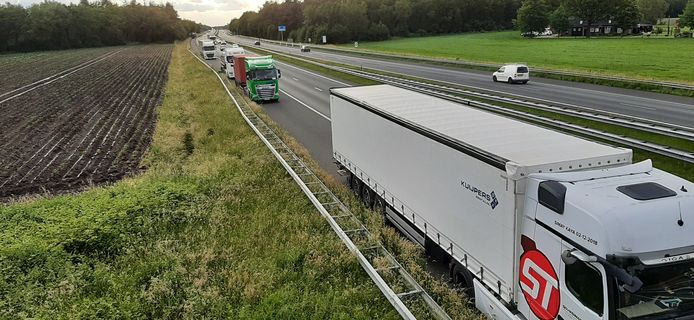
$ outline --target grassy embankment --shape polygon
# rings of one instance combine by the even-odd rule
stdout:
[[[694,152],[694,146],[688,141],[671,137],[603,123],[555,113],[491,101],[487,101],[474,97],[462,97],[484,102],[549,118],[600,130],[611,133],[659,144],[686,151]],[[654,166],[682,177],[694,182],[694,165],[650,152],[639,150],[634,150],[634,162],[649,159],[653,160]],[[288,57],[280,55],[274,55],[277,59],[340,79],[363,85],[373,84],[374,81],[361,78]],[[387,75],[393,75],[414,80],[432,83],[437,82],[419,78],[407,77],[374,70],[366,70],[372,72]],[[324,61],[307,57],[301,58],[329,65],[333,65],[355,69],[354,67]],[[255,48],[251,48],[269,54],[273,53]],[[602,141],[609,144],[615,144],[608,141]],[[588,139],[597,140],[587,135]]]
[[[615,38],[590,38],[526,39],[519,36],[519,31],[495,32],[398,39],[378,42],[360,42],[358,50],[366,52],[371,51],[404,55],[498,64],[513,62],[524,62],[534,67],[566,71],[586,72],[598,75],[617,76],[638,79],[694,84],[694,67],[690,62],[694,48],[694,39],[659,39],[635,37]],[[576,79],[576,80],[629,87],[628,83],[612,83],[602,80]],[[657,89],[635,84],[630,87],[653,90]],[[673,91],[672,93],[691,95],[691,93]],[[353,49],[351,44],[343,47]],[[659,91],[668,92],[667,88]],[[547,77],[558,77],[542,74]],[[565,79],[572,80],[571,76]]]
[[[186,44],[178,44],[173,55],[165,97],[158,111],[158,124],[151,149],[143,163],[149,169],[140,176],[129,178],[110,186],[91,189],[80,194],[33,199],[0,206],[0,318],[157,318],[348,319],[398,318],[395,312],[344,246],[286,173],[242,120],[219,85],[218,80],[186,51]]]

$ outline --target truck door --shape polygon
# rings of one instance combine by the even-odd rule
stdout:
[[[607,279],[605,269],[600,263],[594,262],[586,262],[576,259],[569,260],[571,259],[562,259],[560,271],[560,293],[561,307],[559,311],[559,315],[561,319],[570,320],[587,320],[608,319],[609,315],[608,308],[608,304]],[[573,250],[579,250],[563,240],[562,245],[563,249],[562,252],[570,252]]]

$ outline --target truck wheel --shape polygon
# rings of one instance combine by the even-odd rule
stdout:
[[[381,197],[377,195],[375,195],[374,203],[373,208],[377,213],[384,215],[386,214],[386,207],[387,205],[385,200]]]
[[[508,77],[507,82],[507,83],[512,84],[513,82],[513,81],[512,77]]]
[[[357,177],[353,174],[351,174],[350,177],[350,188],[354,193],[356,196],[360,196],[361,190],[361,183]]]
[[[470,300],[474,300],[474,291],[473,278],[468,270],[457,262],[453,260],[451,263],[450,274],[452,281],[454,285],[458,285]]]
[[[496,76],[493,76],[493,82],[497,82],[498,81]]]
[[[370,188],[362,183],[362,188],[361,197],[362,201],[366,208],[371,209],[373,206],[373,193]]]

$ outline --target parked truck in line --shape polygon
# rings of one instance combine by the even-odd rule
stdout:
[[[214,59],[216,54],[216,48],[214,42],[210,40],[203,40],[201,43],[201,54],[205,60],[207,60]]]
[[[694,319],[694,183],[653,167],[649,159],[632,165],[632,150],[605,145],[426,95],[387,85],[331,89],[330,99],[333,154],[340,172],[348,176],[350,186],[366,205],[381,213],[410,239],[420,244],[430,256],[449,263],[452,280],[465,288],[479,310],[492,319],[573,319],[586,320],[609,319]]]
[[[235,79],[234,64],[234,58],[233,60],[234,55],[245,55],[245,50],[237,45],[233,45],[230,47],[226,47],[221,51],[220,60],[220,71],[226,74],[229,79]]]
[[[264,56],[234,55],[233,57],[235,80],[237,86],[242,87],[251,100],[256,101],[275,101],[279,100],[279,78],[282,76],[280,70],[276,68],[274,61],[271,56]]]

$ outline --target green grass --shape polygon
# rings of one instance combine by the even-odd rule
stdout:
[[[352,256],[290,178],[237,113],[214,76],[188,53],[184,44],[177,44],[173,55],[165,97],[158,111],[158,122],[151,149],[143,162],[148,169],[146,173],[106,187],[93,188],[80,194],[41,198],[0,206],[0,318],[46,318],[69,319],[89,318],[290,319],[394,319],[398,316]]]
[[[373,51],[431,57],[500,64],[512,62],[523,62],[535,67],[569,71],[576,71],[633,78],[694,84],[694,66],[691,62],[694,50],[694,39],[654,39],[637,37],[615,38],[591,38],[527,39],[520,37],[519,32],[513,31],[481,33],[397,39],[379,42],[359,42],[359,50]]]

